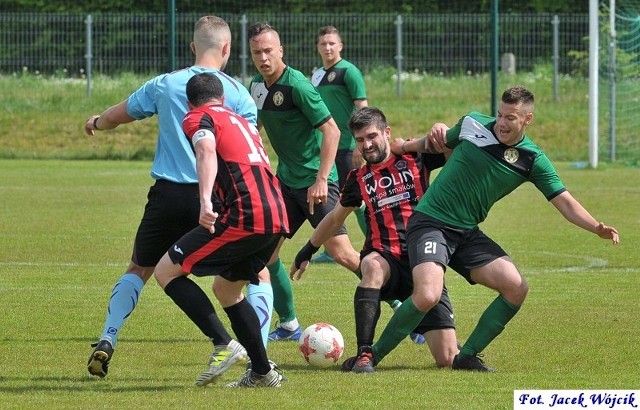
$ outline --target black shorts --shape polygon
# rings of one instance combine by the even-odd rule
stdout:
[[[258,234],[227,226],[216,221],[214,234],[207,229],[199,225],[181,238],[169,249],[168,254],[173,262],[181,265],[183,270],[198,276],[220,276],[231,281],[245,280],[258,284],[258,274],[266,265],[276,248],[281,236],[277,234]]]
[[[154,185],[150,187],[144,212],[136,234],[131,260],[138,265],[144,267],[154,267],[170,246],[186,233],[198,226],[200,207],[198,184],[180,184],[164,180],[157,180]]]
[[[350,171],[354,169],[353,160],[353,151],[348,149],[339,149],[336,154],[335,160],[336,168],[338,173],[339,185],[340,190],[346,181],[347,176]]]
[[[410,297],[413,291],[413,281],[411,271],[409,267],[409,260],[407,256],[399,260],[387,253],[381,253],[373,250],[361,251],[361,258],[372,252],[376,252],[386,260],[390,267],[390,276],[388,281],[381,289],[381,300],[386,301],[398,300],[403,301]],[[448,296],[448,292],[445,285],[439,303],[434,306],[425,316],[414,331],[422,334],[429,330],[444,329],[451,328],[455,329],[455,324],[452,305]]]
[[[411,268],[425,262],[436,262],[440,264],[446,269],[447,265],[464,277],[471,284],[476,284],[470,278],[470,270],[482,266],[498,258],[508,256],[506,252],[496,243],[487,236],[477,227],[470,229],[455,228],[447,225],[420,212],[415,212],[408,221],[407,236],[407,243]]]
[[[312,216],[309,212],[307,200],[307,188],[299,189],[290,188],[285,184],[281,182],[282,192],[285,204],[289,222],[290,233],[285,237],[292,238],[299,228],[308,220],[314,229],[320,222],[335,206],[338,200],[339,194],[339,190],[336,183],[328,182],[328,188],[327,203],[315,204],[314,209],[314,213]],[[348,233],[344,225],[336,234],[335,236]]]

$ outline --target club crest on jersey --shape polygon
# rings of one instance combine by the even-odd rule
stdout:
[[[282,92],[281,91],[277,91],[274,95],[273,97],[273,101],[276,106],[281,106],[284,101],[284,96]]]
[[[404,160],[398,160],[394,165],[397,170],[400,171],[407,169],[408,166],[406,161]]]
[[[332,82],[334,81],[336,77],[336,73],[334,72],[332,72],[328,74],[327,79],[328,82]]]
[[[503,152],[503,157],[508,163],[513,164],[517,161],[519,157],[519,153],[517,149],[513,148],[508,148]]]

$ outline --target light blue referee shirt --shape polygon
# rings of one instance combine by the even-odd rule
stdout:
[[[196,161],[192,148],[182,129],[182,121],[188,110],[186,92],[186,84],[193,75],[205,72],[211,72],[217,74],[224,86],[225,106],[239,114],[253,124],[257,124],[257,106],[248,91],[241,83],[222,72],[217,70],[193,66],[187,68],[158,76],[148,81],[130,95],[127,101],[127,112],[133,119],[140,120],[158,114],[158,134],[156,150],[150,174],[153,179],[163,179],[178,183],[197,183]]]

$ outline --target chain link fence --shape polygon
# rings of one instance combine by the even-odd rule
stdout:
[[[267,21],[280,32],[287,63],[308,74],[321,62],[315,48],[317,30],[322,26],[331,24],[339,28],[345,47],[342,55],[365,71],[381,67],[396,68],[401,61],[403,71],[445,75],[486,72],[491,68],[491,30],[489,14],[428,14],[407,15],[387,14],[346,14],[248,14],[218,15],[229,22],[234,40],[232,55],[226,70],[230,74],[241,78],[254,71],[244,40],[247,26],[259,21]],[[194,59],[189,48],[194,23],[201,16],[194,14],[177,14],[175,20],[175,60],[170,59],[168,19],[166,14],[99,14],[95,15],[52,13],[0,13],[0,74],[15,74],[26,70],[32,73],[65,75],[71,77],[84,77],[90,55],[94,74],[114,75],[123,72],[155,74],[191,65]],[[537,14],[499,14],[499,54],[513,53],[518,71],[531,71],[536,65],[553,64],[555,58],[560,73],[573,73],[575,63],[570,54],[587,52],[588,14]],[[557,56],[554,56],[553,19],[557,22]]]

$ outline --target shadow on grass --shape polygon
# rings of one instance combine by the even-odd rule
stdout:
[[[50,377],[41,376],[32,378],[26,377],[0,377],[0,393],[18,394],[41,391],[52,392],[65,392],[72,393],[85,391],[100,392],[149,392],[172,391],[184,391],[185,387],[185,382],[167,378],[150,380],[141,378],[127,378],[124,385],[122,381],[115,383],[111,383],[106,379],[67,376],[63,377],[50,376]],[[4,386],[1,384],[11,384],[11,386]]]

